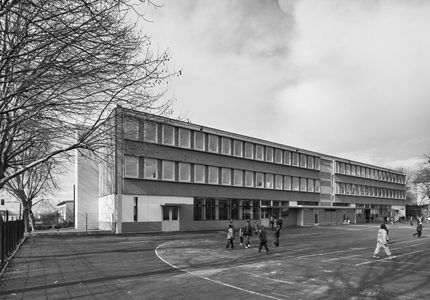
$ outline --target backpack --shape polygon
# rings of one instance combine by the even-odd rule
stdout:
[[[264,242],[265,240],[266,242],[266,231],[264,227],[263,226],[260,230],[259,235],[260,240]]]

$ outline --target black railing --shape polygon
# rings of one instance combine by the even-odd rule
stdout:
[[[11,255],[24,236],[24,224],[23,220],[12,220],[14,221],[9,220],[9,216],[8,211],[0,211],[1,215],[0,216],[0,257],[1,261],[0,262],[2,266],[10,255]]]

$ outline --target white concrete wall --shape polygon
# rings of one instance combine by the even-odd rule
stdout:
[[[82,230],[93,230],[98,229],[99,205],[98,201],[99,184],[98,167],[95,162],[87,157],[82,156],[77,150],[76,153],[76,162],[75,166],[76,170],[75,175],[76,173],[75,214],[75,228]]]
[[[134,197],[138,197],[138,222],[160,222],[162,219],[161,206],[167,204],[171,203],[178,204],[193,204],[193,197],[183,197],[161,196],[135,195],[122,195],[122,222],[133,222],[133,201]]]

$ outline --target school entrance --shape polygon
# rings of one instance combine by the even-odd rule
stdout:
[[[179,210],[180,206],[178,205],[167,205],[167,204],[162,206],[162,231],[179,231]]]

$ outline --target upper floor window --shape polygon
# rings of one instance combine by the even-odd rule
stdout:
[[[231,139],[223,137],[221,139],[221,152],[222,154],[231,155]]]
[[[162,128],[162,143],[164,144],[171,145],[175,145],[175,140],[174,127],[169,125],[163,125]]]
[[[194,149],[201,150],[205,151],[205,134],[199,131],[195,131],[194,134]]]
[[[340,174],[345,174],[345,163],[341,162],[340,165]]]
[[[267,174],[265,175],[266,179],[266,182],[265,187],[269,189],[273,189],[274,179],[274,178],[273,174]]]
[[[314,184],[315,182],[315,189],[314,187],[315,192],[320,192],[320,180],[315,180]]]
[[[235,186],[242,186],[243,184],[243,172],[244,171],[235,169],[233,173],[234,175],[233,174],[234,180],[233,178],[234,182],[233,180]]]
[[[191,141],[190,136],[190,130],[182,128],[179,128],[179,143],[178,143],[180,147],[189,148],[190,148],[191,145],[190,144]]]
[[[127,156],[127,155],[123,158],[125,159],[124,168],[124,176],[126,177],[130,177],[137,178],[138,176],[138,164],[139,160],[138,157],[131,156]]]
[[[234,150],[234,156],[242,157],[242,145],[243,145],[242,141],[236,140],[235,139],[233,144]]]
[[[300,191],[307,191],[307,179],[305,178],[300,178]]]
[[[351,174],[352,176],[356,176],[356,166],[355,165],[351,165]]]
[[[295,166],[299,166],[299,153],[295,152],[293,152],[292,155],[292,165]]]
[[[231,169],[227,168],[222,168],[221,171],[221,184],[226,185],[231,185]]]
[[[218,184],[219,182],[218,167],[210,166],[208,168],[208,182],[211,184]]]
[[[310,192],[314,192],[314,180],[312,179],[307,179],[307,191]]]
[[[345,171],[346,175],[350,175],[351,174],[350,169],[350,164],[346,164],[345,167]]]
[[[308,160],[307,167],[310,169],[314,169],[314,157],[310,155],[308,156]]]
[[[291,152],[289,151],[284,151],[284,164],[289,165],[291,165]]]
[[[299,191],[300,187],[300,181],[299,177],[293,177],[292,180],[292,189],[295,191]]]
[[[275,189],[283,189],[283,176],[281,175],[275,175]]]
[[[284,176],[284,189],[287,190],[291,190],[292,185],[291,180],[291,176]]]
[[[254,187],[254,177],[253,172],[249,171],[245,171],[245,186],[250,187]]]
[[[124,121],[124,138],[136,140],[140,139],[139,138],[139,124],[137,119],[131,118],[126,118]]]
[[[307,164],[307,156],[304,154],[300,154],[300,167],[306,168]]]
[[[315,170],[320,170],[320,158],[319,157],[315,157]]]
[[[189,163],[184,163],[180,162],[179,165],[179,181],[188,182],[190,181],[191,176],[190,172],[191,166]]]
[[[208,151],[213,152],[218,152],[218,143],[219,145],[218,138],[219,140],[218,136],[210,134],[207,136],[209,137],[208,144]]]
[[[144,178],[147,179],[157,179],[158,177],[158,164],[157,159],[147,158],[145,158],[144,161]]]
[[[283,162],[283,150],[279,149],[275,149],[275,163],[282,164]]]
[[[148,142],[157,142],[157,124],[152,122],[148,122],[148,121],[144,123],[144,140]]]
[[[194,182],[199,183],[205,183],[205,166],[203,165],[195,164],[194,167]]]
[[[271,147],[266,147],[266,161],[271,162],[273,162],[274,158],[273,155],[274,151],[273,153],[273,148]]]
[[[162,178],[163,180],[167,180],[174,181],[175,179],[175,162],[171,161],[167,161],[163,160],[162,163]]]
[[[259,188],[263,188],[264,186],[264,174],[260,172],[256,172],[256,177],[255,179],[256,183],[256,187]]]
[[[245,142],[245,157],[248,158],[253,159],[254,157],[254,152],[253,148],[254,148],[252,143]]]
[[[264,160],[264,146],[260,145],[256,145],[256,157],[254,157],[258,160]]]

